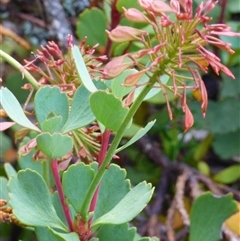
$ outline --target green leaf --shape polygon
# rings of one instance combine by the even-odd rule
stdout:
[[[193,157],[196,162],[202,160],[209,150],[209,148],[210,148],[212,144],[213,136],[210,134],[209,134],[202,140],[201,141],[197,146],[196,146]]]
[[[125,7],[126,9],[131,8],[135,8],[141,11],[142,11],[142,10],[137,0],[130,0],[132,1],[126,0],[118,0],[117,3],[117,9],[121,14],[123,11],[122,7]]]
[[[94,222],[93,223],[92,228],[95,229],[99,227],[100,225],[105,224],[120,224],[128,222],[132,220],[146,205],[149,201],[153,193],[154,189],[155,188],[152,188],[151,184],[147,184],[146,182],[141,182],[128,193],[114,208],[104,215],[99,218]]]
[[[89,37],[87,39],[87,44],[91,46],[92,47],[98,43],[99,44],[98,48],[101,52],[102,51],[104,50],[107,43],[107,35],[104,31],[108,28],[107,25],[107,20],[105,15],[103,11],[97,8],[93,8],[89,9],[86,9],[79,15],[79,19],[77,23],[77,29],[76,29],[78,37],[82,40],[85,36]]]
[[[49,227],[36,227],[35,229],[36,235],[38,239],[38,241],[79,241],[79,237],[78,237],[77,233],[73,232],[69,233],[62,233],[55,230]]]
[[[129,69],[127,70],[126,70],[118,76],[116,78],[112,79],[111,83],[112,91],[116,97],[120,98],[121,99],[129,93],[134,88],[132,87],[127,87],[123,86],[125,80],[128,75],[138,72],[134,69]]]
[[[134,143],[146,134],[151,128],[155,123],[157,121],[155,120],[151,121],[145,126],[146,127],[140,129],[127,143],[116,150],[116,154],[117,153],[121,151]]]
[[[89,100],[90,94],[88,90],[83,86],[80,86],[75,93],[73,99],[70,114],[66,123],[62,130],[65,133],[75,129],[77,129],[87,125],[92,122],[95,118],[91,110]]]
[[[87,192],[92,181],[94,176],[94,171],[91,167],[84,164],[85,163],[80,163],[75,165],[71,165],[63,174],[63,190],[68,202],[70,202],[74,208],[76,212],[80,213],[82,206],[83,203],[85,199]]]
[[[228,133],[218,134],[214,135],[213,144],[213,148],[216,154],[218,154],[222,159],[226,159],[230,158],[234,156],[240,155],[240,133],[240,129],[239,129],[236,131]]]
[[[240,129],[240,123],[239,119],[240,107],[239,102],[234,98],[230,98],[217,102],[209,101],[209,103],[207,113],[205,118],[202,118],[201,108],[200,107],[199,103],[193,103],[190,105],[190,109],[193,110],[194,117],[197,127],[208,130],[213,133],[216,134],[221,134],[230,132],[234,132],[238,129]]]
[[[20,104],[24,104],[26,100],[29,95],[29,91],[24,89],[22,89],[22,86],[27,83],[27,81],[25,77],[23,78],[21,71],[16,72],[10,71],[4,79],[4,86],[8,88],[16,98]],[[4,47],[0,48],[5,50]],[[15,49],[14,46],[13,48]],[[10,44],[9,42],[8,44]]]
[[[212,178],[217,182],[225,184],[229,184],[235,182],[240,179],[240,164],[235,164],[237,165],[233,165],[227,168],[226,168],[218,173]]]
[[[240,0],[229,0],[227,6],[227,10],[232,13],[239,13],[240,11]]]
[[[52,203],[52,199],[46,184],[41,176],[35,171],[29,169],[18,172],[17,176],[12,176],[9,182],[8,186],[10,201],[11,207],[12,205],[14,215],[23,223],[30,226],[47,226],[67,231],[66,227],[61,221],[58,217]]]
[[[75,45],[72,49],[72,55],[74,60],[75,66],[77,70],[78,76],[80,80],[80,81],[85,87],[89,92],[93,93],[93,92],[97,91],[97,89],[92,80],[86,67],[86,65],[84,61],[80,51],[78,47],[76,46]]]
[[[149,77],[147,75],[143,75],[139,81],[138,80],[138,84],[141,85],[137,88],[136,89],[134,95],[134,100],[136,100],[136,99],[143,89],[145,85],[143,85],[149,81]],[[158,94],[161,90],[159,82],[158,84],[157,82],[154,86],[145,97],[144,100],[148,100],[152,98]],[[160,75],[160,79],[163,84],[166,84],[168,82],[169,78],[170,77],[166,75],[162,75],[161,77]]]
[[[155,237],[144,237],[142,238],[135,241],[159,241],[159,239]]]
[[[236,79],[234,80],[229,77],[225,75],[222,75],[222,81],[220,97],[222,99],[229,97],[233,97],[237,98],[238,95],[239,97],[240,91],[239,80],[240,76],[239,69],[239,65],[234,66],[236,67],[232,66],[231,69],[231,70],[234,75]],[[236,53],[235,55],[237,55]]]
[[[126,171],[118,166],[114,164],[111,164],[107,171],[105,173],[101,182],[100,187],[97,204],[94,214],[93,221],[97,219],[103,215],[108,212],[118,204],[127,194],[130,190],[130,181],[125,179],[126,177]]]
[[[197,164],[197,166],[198,170],[206,176],[210,176],[210,172],[211,173],[209,165],[205,162],[203,161],[199,161]]]
[[[34,153],[35,155],[36,150],[34,147],[28,154],[20,155],[18,162],[19,165],[21,169],[24,169],[29,168],[36,171],[41,175],[43,175],[43,166],[41,161],[37,161],[33,159]],[[21,147],[20,148],[26,144],[31,140],[29,137],[25,137],[21,143],[20,144]]]
[[[64,214],[64,212],[60,201],[58,192],[56,190],[52,195],[52,200],[53,206],[57,214],[60,219],[65,225],[66,226],[68,226],[66,218]]]
[[[10,200],[9,199],[7,187],[7,185],[8,181],[7,178],[1,176],[0,179],[0,188],[1,186],[0,191],[0,199]]]
[[[122,106],[122,102],[113,95],[107,93],[103,91],[98,91],[94,93],[93,93],[90,98],[90,102],[91,108],[97,120],[101,122],[106,128],[111,130],[116,131],[118,130],[122,122],[128,111],[128,109]]]
[[[2,87],[0,90],[0,104],[1,104],[3,108],[11,119],[20,125],[27,128],[40,132],[39,128],[34,125],[25,115],[23,111],[21,106],[13,94],[6,88]]]
[[[153,97],[147,99],[148,102],[155,104],[166,104],[166,100],[165,96],[161,93],[157,94],[156,94],[152,96]],[[173,85],[173,81],[168,76],[164,75],[163,75],[161,79],[161,82],[164,84],[168,84],[166,85],[171,86]],[[168,97],[168,101],[170,102],[178,98],[177,97],[172,91],[171,91],[167,89],[165,89],[166,93]],[[149,94],[151,94],[150,92]]]
[[[38,148],[46,155],[51,158],[60,158],[67,154],[72,148],[73,147],[73,143],[71,137],[67,135],[63,135],[58,133],[56,133],[52,135],[48,133],[42,133],[36,137],[37,145]]]
[[[61,129],[65,123],[68,117],[69,108],[67,95],[65,93],[61,93],[60,88],[55,86],[53,87],[46,86],[41,88],[37,91],[37,92],[35,96],[34,101],[36,116],[39,124],[43,129],[43,122],[48,119],[54,117],[59,116],[63,117],[61,122],[55,129],[55,131]]]
[[[16,176],[17,174],[17,173],[13,166],[9,163],[5,163],[4,166],[4,168],[8,178],[10,178],[12,176]]]
[[[224,221],[229,217],[235,212],[237,211],[237,205],[235,201],[233,201],[232,195],[227,195],[222,197],[218,197],[214,196],[209,192],[200,195],[193,203],[190,215],[190,241],[216,241],[220,240],[221,234],[221,227]]]
[[[53,133],[59,129],[59,126],[62,121],[62,117],[60,116],[56,116],[52,117],[43,121],[42,125],[42,129],[44,132],[48,132],[52,134]]]
[[[3,159],[3,156],[4,152],[5,152],[11,148],[12,148],[12,141],[10,137],[4,133],[5,132],[0,132],[0,141],[1,145],[0,152],[0,159]],[[1,127],[2,123],[1,121],[0,126]],[[0,130],[1,131],[1,129]]]
[[[128,224],[126,222],[125,224],[115,225],[105,225],[101,226],[101,227],[97,233],[97,237],[98,237],[100,241],[114,240],[115,241],[133,241],[136,231],[136,229],[134,228],[129,228]]]
[[[231,48],[234,49],[240,49],[240,42],[238,37],[235,37],[235,38],[231,36],[221,36],[220,38],[223,42],[231,44]],[[228,22],[228,25],[230,25],[230,22]]]

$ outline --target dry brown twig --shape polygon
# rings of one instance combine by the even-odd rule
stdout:
[[[0,24],[0,43],[2,40],[3,36],[9,37],[15,41],[17,43],[23,47],[28,50],[30,49],[30,44],[25,40],[18,35],[13,31],[12,30],[7,28]]]
[[[188,181],[190,174],[191,173],[187,170],[183,170],[182,174],[178,176],[176,185],[176,189],[175,193],[174,198],[170,207],[168,210],[167,217],[166,225],[167,231],[167,236],[169,240],[170,241],[174,241],[176,240],[175,233],[173,229],[173,221],[174,215],[176,212],[176,210],[178,210],[180,214],[184,225],[188,227],[190,224],[190,222],[188,214],[184,205],[184,195],[186,183]]]
[[[187,170],[184,170],[182,174],[178,177],[176,185],[176,190],[174,198],[176,201],[176,207],[181,215],[182,219],[183,222],[185,226],[189,226],[190,224],[190,222],[188,214],[184,206],[184,193],[185,187],[191,173]]]
[[[175,233],[173,227],[173,221],[174,215],[176,211],[176,200],[174,199],[171,204],[171,205],[168,210],[167,213],[166,226],[166,230],[167,236],[169,241],[173,241],[177,240],[175,238]]]
[[[203,192],[200,188],[200,184],[204,184],[206,188],[216,195],[223,195],[230,192],[233,193],[235,199],[240,201],[240,192],[228,186],[222,185],[215,183],[208,177],[199,172],[195,169],[189,166],[184,163],[170,161],[160,150],[156,143],[155,143],[148,138],[144,137],[138,141],[137,144],[140,150],[151,160],[162,168],[165,172],[174,173],[175,177],[177,176],[176,189],[173,199],[167,212],[166,227],[166,237],[160,237],[160,234],[154,236],[157,236],[163,240],[173,241],[182,240],[183,236],[188,234],[188,227],[190,223],[187,211],[184,205],[185,190],[188,188],[188,192],[192,200],[193,200],[197,197]],[[174,213],[178,210],[181,215],[184,227],[179,233],[175,234],[173,227]],[[235,234],[229,230],[226,226],[223,225],[222,231],[229,240],[234,237]],[[158,215],[155,212],[154,215]],[[235,240],[238,240],[238,236]],[[180,234],[180,233],[181,231],[184,231]]]

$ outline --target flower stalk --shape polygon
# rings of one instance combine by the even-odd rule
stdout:
[[[233,32],[230,27],[223,23],[217,24],[211,24],[211,17],[207,16],[210,11],[217,5],[218,1],[210,0],[201,3],[194,14],[192,1],[178,0],[170,0],[169,4],[163,1],[151,0],[138,0],[139,4],[144,11],[140,11],[133,8],[127,9],[123,9],[126,18],[130,21],[136,23],[141,22],[148,23],[152,28],[154,34],[135,28],[124,26],[120,26],[108,32],[109,38],[116,42],[120,43],[128,41],[137,41],[144,45],[145,47],[133,54],[128,53],[127,55],[132,61],[139,71],[127,77],[125,81],[126,86],[137,86],[140,79],[143,74],[149,75],[163,73],[169,76],[173,81],[173,88],[167,84],[161,83],[162,92],[165,97],[168,109],[170,119],[172,119],[172,114],[165,89],[172,91],[178,98],[186,100],[187,89],[200,91],[200,99],[203,117],[205,117],[208,103],[207,91],[200,75],[199,69],[207,73],[210,65],[218,76],[221,71],[231,78],[235,77],[228,68],[222,64],[220,58],[206,48],[209,45],[219,48],[232,54],[235,52],[231,49],[231,45],[221,40],[218,36],[240,36],[240,33]],[[193,125],[193,118],[185,100],[182,108],[185,115],[185,132]],[[118,75],[114,67],[116,60],[113,60],[108,63],[107,67],[103,72],[106,76],[114,71]],[[148,57],[148,66],[141,65],[142,57]],[[126,63],[123,62],[119,64],[118,69],[122,68],[122,71],[126,69]],[[126,55],[123,55],[116,58],[119,60],[123,59]],[[191,77],[188,76],[191,72]]]
[[[33,87],[36,90],[38,90],[40,86],[40,85],[35,78],[31,75],[29,71],[25,69],[23,65],[22,65],[16,60],[12,57],[2,50],[0,48],[0,58],[4,59],[4,60],[10,64],[18,70],[20,70],[22,73],[23,78],[25,77]]]
[[[147,94],[151,89],[155,83],[156,81],[156,75],[153,75],[150,79],[148,84],[144,87],[142,91],[137,98],[133,103],[124,119],[123,118],[122,124],[114,137],[114,138],[108,150],[105,158],[98,170],[98,171],[92,182],[90,186],[82,207],[81,214],[82,212],[82,217],[86,222],[88,219],[88,213],[90,204],[96,190],[102,178],[116,151],[126,129],[127,128],[130,121],[138,109]]]

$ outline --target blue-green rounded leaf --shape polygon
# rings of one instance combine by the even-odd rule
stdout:
[[[42,124],[42,128],[43,132],[48,132],[52,134],[53,133],[59,129],[59,125],[60,125],[62,121],[62,117],[60,116],[53,116],[55,117],[51,117],[45,120],[44,121]]]
[[[134,228],[129,228],[128,222],[124,224],[116,225],[105,225],[101,226],[101,227],[97,233],[97,237],[99,238],[99,241],[106,241],[110,240],[119,241],[133,241],[136,233],[136,229]]]
[[[7,179],[7,178],[1,176],[0,179],[0,187],[1,187],[0,191],[1,189],[0,194],[0,199],[10,200],[9,199],[7,187],[8,180]]]
[[[114,78],[111,82],[111,84],[112,90],[115,96],[119,98],[122,98],[128,94],[133,88],[134,87],[129,87],[123,86],[124,83],[127,76],[129,75],[138,72],[134,69],[130,69],[126,70],[118,76]]]
[[[107,170],[104,175],[101,183],[99,192],[97,205],[95,210],[93,220],[97,219],[103,215],[108,212],[118,204],[127,194],[130,190],[130,182],[126,177],[126,171],[118,166],[114,164],[111,164],[109,168]]]
[[[53,206],[51,196],[47,186],[42,177],[35,171],[26,168],[26,170],[18,172],[17,176],[13,176],[10,180],[8,186],[10,201],[11,207],[12,205],[14,215],[23,223],[30,226],[47,226],[63,230],[67,230],[66,226],[62,223],[57,214]]]
[[[143,89],[145,85],[144,84],[148,82],[149,78],[147,75],[143,75],[139,81],[138,80],[138,84],[141,85],[137,88],[136,89],[134,93],[134,100],[136,100],[136,99],[139,95]],[[152,98],[157,95],[161,91],[161,87],[159,83],[156,83],[154,86],[148,93],[145,97],[144,100],[148,100]],[[160,75],[160,81],[164,84],[166,84],[168,82],[169,78],[170,77],[166,75],[162,75],[161,77]],[[160,97],[162,95],[161,93]]]
[[[95,118],[90,107],[89,96],[90,98],[90,93],[83,85],[79,87],[78,88],[74,95],[73,99],[70,113],[67,121],[65,125],[61,131],[65,133],[75,129],[77,129],[87,125],[92,122]]]
[[[224,221],[229,217],[235,212],[237,211],[237,203],[233,200],[232,195],[228,195],[220,197],[214,196],[209,192],[201,195],[194,201],[191,211],[190,216],[190,241],[216,241],[220,240],[221,236],[221,227]]]
[[[113,95],[107,93],[103,91],[98,91],[94,93],[93,93],[90,98],[90,103],[92,111],[96,117],[97,120],[103,124],[106,128],[111,130],[116,131],[118,130],[123,120],[128,112],[128,108],[124,108],[121,101]]]
[[[49,227],[36,227],[35,229],[36,235],[38,239],[38,241],[79,241],[79,237],[77,233],[73,232],[69,233],[65,233],[57,231]]]
[[[58,125],[55,131],[61,129],[64,125],[67,120],[68,116],[69,109],[68,98],[66,94],[61,92],[59,88],[55,86],[56,87],[52,87],[46,86],[37,91],[34,101],[36,117],[41,128],[43,127],[43,122],[48,119],[57,116],[61,116],[62,118],[61,122]]]
[[[85,163],[80,163],[75,165],[71,165],[63,174],[63,178],[62,180],[64,193],[68,202],[71,203],[75,210],[75,211],[80,213],[83,203],[87,194],[87,192],[92,181],[94,177],[94,170],[88,165],[83,164]]]
[[[64,213],[60,200],[59,196],[58,191],[55,191],[52,195],[52,202],[55,210],[57,214],[60,219],[66,226],[68,225],[67,222],[66,218],[64,214]]]
[[[41,175],[43,176],[43,165],[41,161],[37,161],[33,158],[36,151],[36,149],[34,148],[27,154],[20,154],[19,156],[18,163],[21,169],[25,169],[29,168],[36,171]],[[20,147],[22,147],[26,144],[31,140],[30,137],[24,137],[24,138],[20,144]]]
[[[88,38],[87,37],[87,42],[90,46],[94,46],[97,42],[99,44],[98,48],[101,52],[101,48],[105,48],[107,41],[107,33],[106,35],[105,31],[107,28],[107,20],[105,15],[103,11],[99,9],[95,8],[90,8],[92,9],[87,9],[79,15],[79,19],[77,25],[77,34],[80,39],[83,39],[86,35]]]
[[[59,133],[55,133],[52,135],[49,133],[42,133],[36,137],[37,145],[38,149],[40,150],[46,155],[51,158],[60,158],[67,154],[72,148],[73,146],[73,142],[70,136],[61,134]]]
[[[233,98],[227,98],[217,102],[211,101],[209,101],[208,106],[208,110],[205,118],[202,118],[201,108],[199,108],[199,103],[193,102],[190,106],[191,109],[194,110],[193,114],[194,114],[196,125],[198,128],[205,129],[215,134],[232,133],[236,132],[240,127],[239,115],[240,111],[240,107],[239,102],[237,99]],[[233,81],[235,80],[230,80]],[[227,140],[226,143],[228,142]]]
[[[8,178],[10,178],[12,176],[16,176],[17,174],[17,173],[13,166],[9,163],[5,163],[4,165],[4,169],[6,173]]]
[[[1,104],[3,108],[11,119],[20,125],[33,130],[40,132],[39,128],[32,123],[25,115],[21,106],[13,94],[7,88],[3,87],[0,90],[0,104]]]
[[[236,156],[240,155],[240,128],[235,131],[227,133],[217,134],[215,134],[213,138],[213,142],[212,146],[216,154],[217,154],[223,159],[228,159],[234,156]]]
[[[149,202],[154,190],[154,188],[152,188],[151,184],[147,184],[146,182],[141,182],[130,191],[119,203],[108,212],[96,220],[93,224],[93,229],[96,229],[103,224],[120,224],[125,223],[130,221],[140,213],[147,204]]]

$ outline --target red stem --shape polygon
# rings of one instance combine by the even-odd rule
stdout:
[[[218,20],[218,23],[223,23],[225,22],[224,17],[226,11],[226,7],[228,0],[222,0],[220,5],[221,7],[221,11],[220,16]],[[214,47],[214,54],[219,57],[220,56],[219,49],[220,48]]]
[[[109,130],[105,130],[103,134],[102,133],[101,142],[101,147],[98,157],[98,166],[100,167],[102,163],[103,162],[106,155],[107,150],[109,145],[109,139],[111,135],[111,131]]]
[[[111,135],[111,131],[109,130],[104,130],[106,131],[102,134],[101,141],[101,148],[98,157],[98,166],[100,167],[106,155],[109,144],[109,140]],[[95,210],[97,202],[99,192],[100,184],[99,184],[95,192],[90,205],[89,212],[91,212]],[[92,217],[89,221],[89,225],[91,225],[92,219]]]
[[[58,170],[58,164],[57,159],[53,159],[51,165],[51,167],[52,171],[56,186],[60,200],[61,204],[62,207],[68,224],[69,230],[71,233],[73,230],[73,225],[71,216],[69,208],[66,202],[65,201],[65,197],[63,192],[62,185],[60,177]]]
[[[221,11],[220,16],[218,22],[219,23],[224,23],[224,17],[226,9],[226,7],[228,0],[222,0],[221,3]]]
[[[116,7],[117,1],[118,0],[114,0],[111,7],[111,25],[109,30],[111,31],[112,30],[115,28],[116,28],[120,21],[121,15],[118,11]],[[105,55],[110,56],[110,50],[112,45],[112,41],[108,38],[108,39],[105,51]]]

